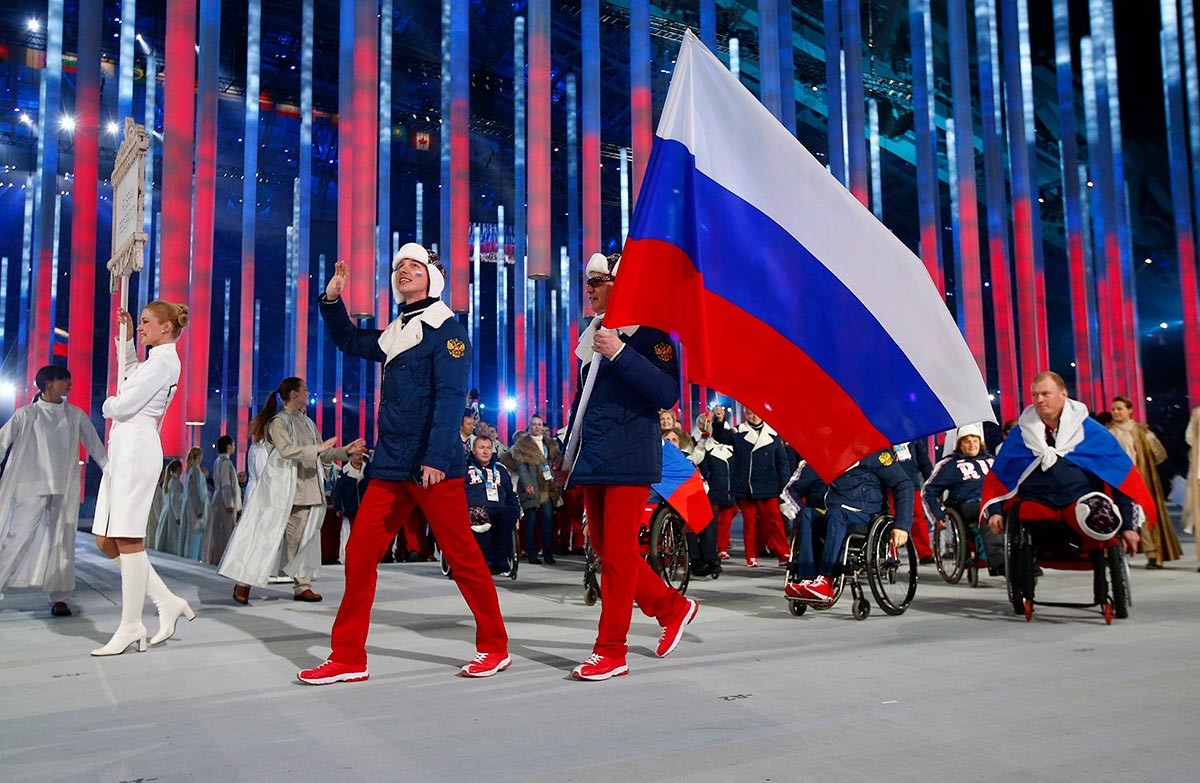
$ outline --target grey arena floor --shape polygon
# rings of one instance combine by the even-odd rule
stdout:
[[[90,535],[80,534],[75,617],[50,619],[43,595],[11,591],[0,607],[0,781],[535,781],[1109,781],[1200,780],[1195,734],[1200,698],[1195,669],[1200,640],[1200,581],[1191,536],[1184,539],[1186,559],[1154,573],[1135,560],[1133,616],[1106,628],[1099,613],[1043,608],[1029,624],[1007,607],[1002,580],[984,578],[981,588],[945,585],[932,568],[923,567],[916,600],[906,615],[852,620],[847,599],[830,612],[791,617],[781,597],[781,569],[730,566],[718,581],[695,581],[689,591],[703,606],[676,653],[663,661],[653,657],[658,625],[636,613],[630,637],[630,676],[599,683],[572,682],[569,669],[589,654],[599,609],[582,603],[580,560],[564,557],[556,567],[524,566],[517,582],[497,582],[511,638],[512,668],[489,681],[457,678],[457,668],[473,654],[473,628],[458,593],[433,564],[383,565],[370,641],[370,681],[314,688],[295,683],[293,672],[323,659],[343,582],[340,567],[328,567],[316,587],[327,599],[316,605],[294,603],[287,588],[257,590],[248,609],[232,603],[229,584],[208,567],[154,554],[161,575],[200,612],[162,647],[102,660],[87,656],[118,623],[118,570],[94,552]],[[1048,572],[1039,586],[1039,597],[1087,598],[1091,578],[1079,573]],[[153,607],[147,604],[145,621],[154,631]]]

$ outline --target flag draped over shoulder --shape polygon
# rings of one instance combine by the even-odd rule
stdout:
[[[687,348],[690,381],[717,388],[756,411],[806,458],[823,478],[830,481],[861,457],[885,447],[968,423],[994,419],[986,388],[969,349],[919,259],[848,192],[689,31],[678,58],[605,319],[608,328],[641,323],[671,332]]]
[[[713,519],[712,509],[701,477],[695,465],[675,445],[663,440],[663,464],[661,481],[652,485],[652,489],[665,499],[679,514],[693,532],[700,533]]]

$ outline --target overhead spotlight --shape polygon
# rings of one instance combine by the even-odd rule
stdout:
[[[27,26],[29,31],[35,33],[40,31],[40,22],[36,17],[28,20]]]
[[[1145,258],[1144,263],[1148,265],[1153,263],[1153,260],[1150,258]]]
[[[9,397],[15,396],[16,392],[16,387],[14,383],[10,382],[0,383],[0,396]]]
[[[25,114],[21,114],[19,121],[22,124],[32,127],[33,123],[29,115]]]
[[[151,55],[152,51],[148,44],[145,40],[140,34],[136,34],[135,39],[139,45],[145,55]]]
[[[512,413],[516,411],[517,407],[517,400],[512,397],[508,397],[504,402],[504,410],[508,413]]]
[[[1169,328],[1169,324],[1166,322],[1162,322],[1160,324],[1159,323],[1160,329],[1164,329],[1164,330]]]
[[[64,130],[68,132],[74,132],[76,123],[74,117],[70,115],[65,114],[60,116],[59,125],[60,130]]]
[[[110,135],[115,136],[120,132],[120,127],[118,123],[114,121],[110,121],[107,123],[106,130]]]

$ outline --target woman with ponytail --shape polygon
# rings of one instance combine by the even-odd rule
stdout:
[[[222,558],[218,573],[237,582],[232,595],[237,604],[248,604],[251,585],[265,586],[277,568],[281,541],[286,544],[287,562],[283,570],[294,579],[294,601],[317,602],[323,598],[311,589],[311,580],[319,575],[320,557],[319,531],[325,515],[325,467],[365,451],[365,440],[357,440],[343,447],[335,447],[336,439],[320,440],[315,423],[306,415],[309,393],[304,379],[285,378],[252,420],[249,430],[253,441],[267,445],[267,460],[245,502],[245,509]]]
[[[34,376],[38,392],[32,404],[19,408],[0,430],[0,461],[7,455],[7,466],[0,481],[0,598],[8,587],[36,587],[50,594],[52,616],[68,616],[72,613],[66,601],[75,588],[74,553],[79,506],[80,464],[76,453],[81,442],[91,457],[103,468],[107,462],[106,448],[84,411],[64,400],[71,388],[71,374],[62,366],[45,366]],[[33,545],[41,537],[46,545]]]
[[[149,349],[145,362],[139,362],[132,342],[126,342],[125,356],[119,357],[123,381],[117,394],[104,400],[103,416],[113,422],[109,438],[110,461],[101,481],[93,527],[98,547],[106,556],[119,561],[122,587],[121,623],[108,644],[91,652],[95,656],[120,655],[135,643],[139,652],[146,650],[147,633],[141,619],[146,596],[150,597],[159,612],[160,628],[149,641],[154,645],[171,638],[181,615],[193,620],[196,615],[186,601],[171,592],[153,568],[144,549],[148,518],[164,457],[158,429],[175,392],[181,369],[175,342],[188,322],[188,306],[156,300],[142,310],[136,330],[139,340]],[[118,326],[131,324],[128,312],[118,311]]]

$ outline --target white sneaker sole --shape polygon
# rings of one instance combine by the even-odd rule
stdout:
[[[365,671],[361,673],[345,673],[323,678],[306,679],[297,674],[297,680],[303,684],[312,685],[323,685],[341,682],[358,682],[368,680],[370,675]]]
[[[484,678],[493,676],[509,668],[511,664],[511,657],[507,657],[491,670],[469,673],[466,665],[460,669],[460,675],[469,678]]]
[[[688,613],[671,643],[665,651],[661,653],[656,652],[657,657],[664,658],[673,652],[678,646],[682,638],[686,626],[690,624],[698,612],[699,606],[698,602],[692,599],[687,599],[690,605],[690,608]]]
[[[572,678],[583,681],[603,681],[614,677],[627,675],[629,670],[627,665],[623,665],[605,673],[597,675],[583,675],[578,668],[572,671]]]

